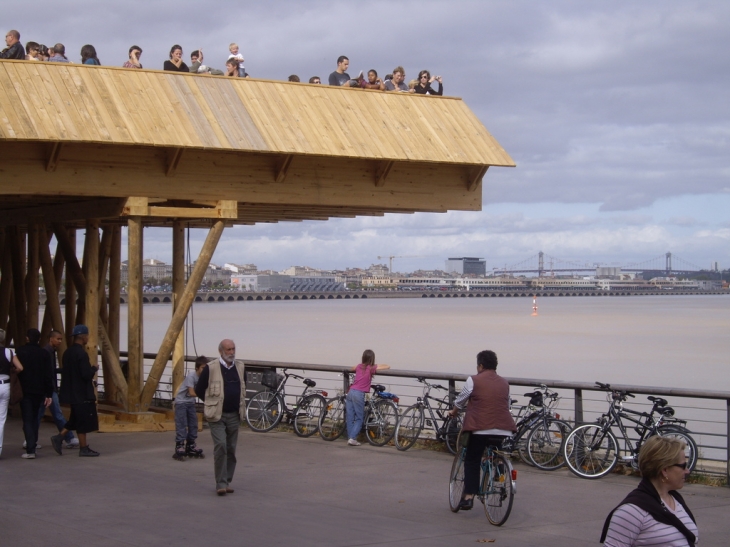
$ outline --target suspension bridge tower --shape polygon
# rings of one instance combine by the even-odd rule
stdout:
[[[665,267],[666,271],[666,275],[668,278],[671,274],[672,270],[672,254],[671,252],[667,252],[665,256],[666,256],[666,265]]]
[[[539,260],[538,267],[538,276],[539,278],[543,277],[544,273],[544,252],[540,251],[538,255]]]

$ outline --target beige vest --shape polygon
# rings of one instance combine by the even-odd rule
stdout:
[[[224,395],[223,378],[220,367],[220,359],[215,359],[208,364],[209,374],[209,380],[207,389],[205,393],[204,410],[204,416],[207,422],[221,421]],[[246,394],[244,370],[244,365],[243,361],[236,359],[235,364],[241,383],[241,389],[239,409],[239,414],[241,422],[245,420],[245,398]]]

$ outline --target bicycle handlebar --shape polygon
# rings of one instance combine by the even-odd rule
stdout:
[[[624,400],[628,397],[636,398],[632,392],[617,390],[612,389],[610,384],[606,384],[599,382],[595,382],[596,385],[603,390],[609,391],[614,393],[614,398],[619,398]],[[618,397],[615,396],[618,395]]]

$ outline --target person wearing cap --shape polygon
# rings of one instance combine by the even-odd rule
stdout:
[[[40,408],[46,408],[51,404],[54,388],[52,364],[50,356],[40,345],[41,332],[37,329],[32,328],[27,331],[26,344],[18,349],[17,356],[23,366],[23,370],[17,375],[23,389],[23,397],[20,402],[25,442],[26,453],[21,456],[26,459],[35,459],[38,438],[39,422],[37,418]]]
[[[73,343],[63,354],[63,364],[59,397],[61,403],[69,404],[71,408],[70,417],[66,425],[59,434],[51,437],[51,442],[54,449],[58,454],[62,456],[62,441],[67,432],[71,430],[76,431],[79,442],[79,457],[94,457],[99,456],[99,452],[93,450],[88,446],[87,433],[99,430],[95,390],[93,380],[98,369],[97,365],[92,366],[85,348],[89,338],[89,331],[87,325],[76,325],[72,331]]]

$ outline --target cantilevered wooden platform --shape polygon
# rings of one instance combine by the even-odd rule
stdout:
[[[482,202],[481,181],[490,166],[515,166],[514,162],[460,98],[391,93],[316,85],[93,66],[19,61],[0,61],[0,327],[8,327],[9,339],[22,340],[27,327],[40,327],[46,336],[52,327],[67,333],[74,324],[87,323],[92,334],[86,349],[94,363],[101,348],[107,398],[132,412],[148,409],[161,376],[172,353],[174,385],[182,380],[183,323],[225,225],[429,211],[480,210]],[[143,373],[142,285],[143,227],[172,226],[174,314],[147,380]],[[129,368],[125,374],[118,359],[121,225],[128,226],[128,312]],[[186,226],[211,228],[199,258],[186,281],[183,232]],[[41,269],[48,298],[43,319],[39,317],[38,288]],[[83,262],[76,255],[77,228],[85,228]],[[79,302],[62,310],[58,298],[64,271],[66,302]],[[54,260],[48,246],[53,236],[57,243]]]

